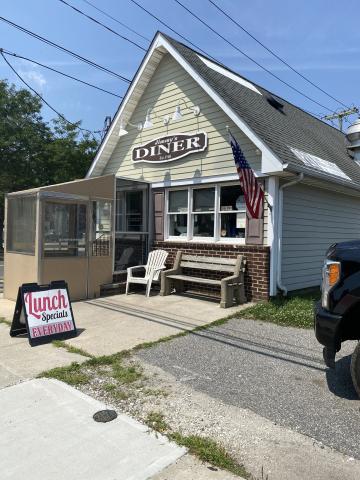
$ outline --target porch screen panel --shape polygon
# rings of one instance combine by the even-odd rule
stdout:
[[[107,201],[92,201],[92,243],[91,252],[93,256],[109,256],[111,253],[111,237],[112,221],[111,217],[112,213],[111,202]]]
[[[19,253],[35,254],[35,249],[36,216],[36,196],[20,196],[15,198],[8,198],[7,223],[7,250]]]
[[[44,257],[78,256],[82,256],[86,255],[86,205],[80,204],[61,203],[51,202],[46,202],[44,216]]]

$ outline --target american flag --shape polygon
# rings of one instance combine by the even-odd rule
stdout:
[[[235,163],[239,177],[240,183],[244,194],[246,206],[249,214],[251,218],[258,219],[262,217],[263,210],[264,194],[263,190],[256,177],[252,169],[248,163],[239,145],[234,137],[229,132],[229,142],[232,148]]]

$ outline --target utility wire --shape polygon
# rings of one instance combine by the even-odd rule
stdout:
[[[114,34],[124,40],[132,44],[138,48],[146,52],[148,50],[134,41],[124,36],[119,33],[93,17],[87,14],[81,10],[75,7],[64,0],[57,0],[59,1],[70,8],[97,24]]]
[[[314,87],[326,95],[330,98],[346,108],[350,108],[341,101],[334,97],[312,81],[292,66],[286,61],[278,55],[271,49],[259,40],[226,12],[218,5],[212,0],[208,0],[213,6],[231,21],[243,31],[260,45],[277,59],[285,65],[295,73]]]
[[[323,105],[317,101],[296,88],[279,77],[261,64],[247,54],[225,37],[198,16],[191,10],[183,4],[178,0],[173,0],[201,23],[209,29],[220,38],[239,52],[262,69],[281,82],[299,94],[321,107],[333,113],[333,110]]]
[[[161,24],[184,40],[191,45],[196,49],[204,54],[213,60],[218,63],[221,63],[198,46],[191,41],[186,37],[178,32],[167,24],[167,23],[163,21],[158,17],[144,7],[135,0],[129,0],[134,4],[138,6],[138,7],[149,15],[156,20]]]
[[[152,41],[148,38],[137,32],[133,29],[108,13],[105,11],[99,8],[88,0],[81,0],[85,3],[89,5],[101,13],[114,21],[119,24],[123,27],[127,29],[131,32],[137,35],[148,42]]]
[[[101,130],[97,131],[88,130],[88,129],[80,127],[79,125],[75,123],[68,120],[42,97],[36,90],[27,83],[24,79],[15,69],[12,65],[7,59],[3,51],[1,50],[0,49],[0,53],[2,57],[6,63],[13,72],[20,80],[23,83],[44,103],[55,113],[64,121],[69,124],[76,128],[82,132],[84,132],[92,134],[97,133],[101,133]]]
[[[76,81],[103,92],[119,98],[123,98],[123,97],[112,92],[77,78],[66,73],[60,71],[54,68],[34,60],[9,51],[2,48],[0,48],[0,52],[4,53],[6,55],[25,60],[42,67],[57,73],[61,75]]]
[[[1,16],[0,15],[0,20],[8,24],[34,38],[38,39],[38,40],[66,53],[89,65],[113,76],[127,83],[131,83],[131,80],[115,72],[92,61],[78,54],[39,35]]]

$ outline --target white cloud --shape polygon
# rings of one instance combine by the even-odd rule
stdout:
[[[47,81],[43,74],[37,71],[33,70],[29,70],[27,71],[20,71],[19,74],[35,88],[39,88],[41,91],[43,88],[47,83]]]

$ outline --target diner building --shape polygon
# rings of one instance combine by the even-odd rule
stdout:
[[[45,282],[61,279],[67,279],[73,299],[97,297],[106,286],[123,282],[127,267],[146,263],[149,250],[160,248],[169,251],[167,266],[172,266],[176,252],[180,250],[189,254],[233,258],[240,254],[246,259],[245,288],[247,300],[263,300],[275,295],[319,286],[324,253],[331,243],[360,237],[360,170],[356,152],[343,133],[206,56],[159,32],[152,42],[101,144],[85,179],[60,185],[8,194],[5,239],[5,297],[15,298],[17,286],[25,281]],[[230,130],[266,193],[262,218],[256,220],[248,218],[245,202],[228,137]],[[216,289],[196,286],[196,291],[217,296]]]

